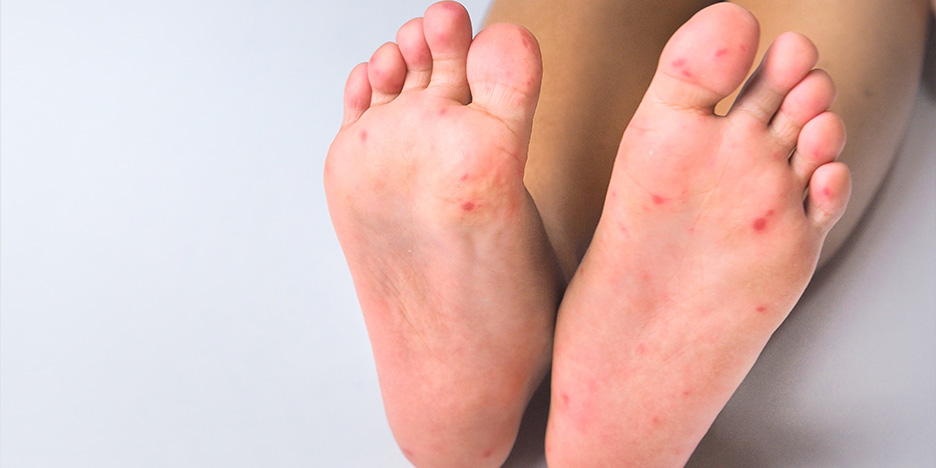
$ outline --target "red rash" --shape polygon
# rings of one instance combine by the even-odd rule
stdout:
[[[658,195],[652,194],[651,196],[653,203],[658,205],[664,203],[668,200],[667,199]]]
[[[686,66],[686,60],[682,58],[674,60],[671,64],[675,68],[680,69],[681,73],[686,77],[690,78],[693,76]]]
[[[728,51],[726,48],[721,48],[723,49],[719,49],[715,54],[716,59],[717,58],[721,58],[725,56],[726,55]]]
[[[366,142],[367,140],[367,132],[364,130],[362,130],[359,135],[361,142]]]
[[[446,115],[448,110],[446,108],[442,108],[441,110],[440,108],[439,115],[440,117]]]
[[[767,220],[766,218],[774,214],[774,210],[769,210],[764,217],[757,218],[753,223],[753,229],[758,232],[762,231],[766,228],[767,224]]]
[[[470,202],[466,202],[460,206],[465,211],[472,211],[476,206],[474,203]]]
[[[762,313],[766,311],[768,309],[764,306],[758,306],[756,309],[756,311]]]

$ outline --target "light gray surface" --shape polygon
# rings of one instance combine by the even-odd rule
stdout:
[[[348,274],[328,220],[321,184],[321,166],[341,115],[341,90],[347,72],[428,5],[423,1],[337,3],[320,1],[197,1],[78,2],[13,0],[0,3],[0,378],[0,464],[4,467],[253,466],[407,467],[386,427],[367,339]],[[822,276],[719,420],[697,458],[700,467],[735,459],[737,466],[936,466],[936,348],[936,139],[936,103],[929,99],[917,111],[911,141],[867,226],[840,260]],[[465,2],[478,23],[488,2]]]

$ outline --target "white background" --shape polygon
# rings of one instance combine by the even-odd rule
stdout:
[[[0,464],[4,467],[404,467],[385,422],[366,334],[343,258],[329,223],[321,181],[322,163],[341,116],[341,92],[347,72],[428,5],[425,0],[328,2],[318,0],[84,1],[11,0],[0,3],[0,352]],[[936,466],[936,101],[921,91],[910,135],[892,177],[849,249],[821,274],[714,427],[692,464],[699,466],[829,467]],[[522,436],[534,449],[512,466],[546,466],[535,455],[535,430]],[[483,17],[487,1],[466,2],[477,25]]]

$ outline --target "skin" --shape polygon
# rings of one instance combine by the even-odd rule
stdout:
[[[679,31],[666,48],[648,92],[619,145],[607,193],[594,236],[585,228],[586,242],[550,228],[550,210],[533,191],[534,110],[538,98],[542,64],[536,42],[527,30],[510,25],[493,25],[472,41],[466,11],[456,4],[444,1],[401,28],[396,43],[387,43],[350,75],[345,96],[345,120],[326,160],[325,183],[331,215],[355,282],[371,340],[390,426],[405,455],[417,466],[500,466],[513,443],[522,411],[554,355],[553,406],[547,440],[550,466],[618,466],[622,459],[639,466],[682,464],[804,289],[815,267],[824,238],[843,212],[850,188],[847,168],[834,160],[845,144],[841,118],[827,110],[835,92],[827,73],[812,70],[818,57],[814,46],[801,35],[783,35],[726,118],[715,116],[714,105],[730,96],[750,70],[758,45],[757,21],[745,10],[726,3],[705,10]],[[557,322],[555,312],[563,286],[584,252],[584,258],[566,293]]]
[[[846,166],[834,161],[846,141],[840,117],[826,110],[834,97],[834,85],[825,73],[814,69],[818,53],[806,37],[791,33],[777,38],[766,59],[726,117],[715,115],[714,106],[740,85],[754,57],[758,38],[758,22],[748,11],[731,4],[717,4],[698,13],[673,36],[661,56],[660,65],[644,99],[623,135],[602,217],[590,247],[564,297],[556,328],[551,407],[546,447],[550,467],[683,466],[714,419],[754,363],[770,336],[791,310],[814,272],[823,240],[844,211],[851,185]]]
[[[423,17],[401,27],[395,43],[388,43],[352,72],[345,91],[345,121],[326,158],[325,185],[330,213],[353,277],[371,341],[387,415],[393,433],[404,454],[418,467],[468,467],[501,466],[513,444],[523,410],[547,370],[551,357],[552,333],[561,287],[561,275],[538,213],[522,182],[531,122],[540,86],[541,66],[536,40],[523,28],[507,25],[489,28],[472,41],[470,21],[463,6],[444,1],[429,8]]]

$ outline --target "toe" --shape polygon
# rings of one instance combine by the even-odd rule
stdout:
[[[659,101],[671,107],[686,108],[712,113],[715,105],[739,86],[749,70],[755,54],[759,33],[758,23],[751,13],[739,6],[729,3],[718,3],[699,12],[678,30],[668,42],[662,53],[657,71],[648,93]]]
[[[344,115],[342,127],[348,125],[358,120],[369,107],[371,101],[372,89],[368,77],[368,63],[362,63],[355,67],[350,74],[346,84],[344,95]]]
[[[833,161],[838,157],[844,147],[846,139],[845,127],[840,117],[831,112],[825,112],[806,123],[799,135],[795,150],[790,160],[790,166],[801,188],[805,189],[817,168]]]
[[[790,91],[783,100],[779,110],[770,122],[770,130],[776,136],[780,143],[786,146],[791,146],[795,144],[798,136],[805,124],[828,109],[834,100],[835,92],[834,84],[828,74],[821,70],[812,70],[807,76]]]
[[[466,64],[469,47],[471,43],[471,25],[467,10],[461,4],[446,1],[434,4],[426,11],[423,23],[425,38],[431,53],[432,67],[430,87],[438,89],[443,96],[467,103],[470,97],[466,76]]]
[[[803,35],[796,33],[785,33],[776,39],[769,48],[759,68],[751,77],[729,113],[729,117],[740,118],[752,118],[760,124],[767,125],[772,119],[786,96],[810,71],[815,65],[818,59],[818,53],[814,45]]]
[[[846,165],[840,162],[833,162],[818,167],[813,173],[809,183],[809,191],[805,202],[806,214],[808,218],[818,231],[824,235],[831,229],[844,213],[850,195],[851,187],[850,173]]]
[[[522,27],[506,24],[497,24],[489,27],[480,33],[472,44],[467,62],[467,75],[472,98],[472,106],[500,119],[527,142],[531,131],[533,113],[536,106],[540,88],[542,72],[542,65],[539,46],[531,33]]]
[[[386,103],[401,93],[406,72],[406,66],[399,48],[395,43],[386,43],[379,48],[371,58],[367,69],[369,81],[373,91],[371,105]]]
[[[422,18],[417,18],[408,22],[401,27],[397,34],[396,40],[406,65],[406,72],[403,89],[425,88],[429,83],[432,67],[432,56],[424,34]]]

